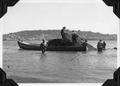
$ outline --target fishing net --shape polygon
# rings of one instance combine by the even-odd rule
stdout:
[[[49,40],[48,42],[48,46],[72,46],[74,44],[71,42],[66,40],[60,39],[52,39],[54,40]]]

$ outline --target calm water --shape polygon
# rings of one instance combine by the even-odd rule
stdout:
[[[17,41],[4,41],[3,44],[3,67],[6,72],[7,72],[7,76],[14,79],[17,82],[21,83],[26,82],[26,83],[35,82],[59,82],[68,83],[72,82],[89,83],[89,82],[96,83],[102,83],[107,79],[111,79],[116,68],[117,62],[117,50],[112,49],[112,48],[117,46],[117,42],[115,41],[107,41],[107,50],[101,53],[99,53],[96,51],[80,52],[53,52],[47,51],[44,56],[40,51],[35,51],[19,50],[19,48],[16,42]],[[89,41],[89,43],[96,47],[97,41]]]

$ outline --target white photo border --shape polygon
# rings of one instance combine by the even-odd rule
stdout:
[[[40,2],[44,3],[42,2],[49,3],[55,3],[53,2],[58,3],[64,3],[62,2],[67,3],[105,3],[101,0],[21,0],[17,3],[42,3]],[[53,83],[55,84],[50,83],[46,84],[38,83],[32,84],[34,83],[25,83],[27,84],[23,83],[18,83],[19,86],[34,86],[32,85],[37,86],[49,86],[47,85],[52,86],[60,86],[64,85],[69,86],[102,86],[103,83],[62,83],[64,84],[58,83]],[[0,28],[1,28],[3,29],[0,29],[0,53],[1,51],[0,56],[0,67],[3,68],[3,62],[2,64],[3,61],[2,56],[3,58],[2,52],[3,46],[2,42],[3,44],[2,40],[2,36],[3,30],[4,29],[3,26],[2,21],[3,23],[3,19],[1,17],[0,22]],[[119,68],[120,66],[120,29],[117,34],[117,49],[118,47],[117,54],[117,68]],[[120,28],[120,23],[119,24],[119,30]],[[118,21],[120,22],[120,20]]]

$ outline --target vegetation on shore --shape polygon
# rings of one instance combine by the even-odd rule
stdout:
[[[19,38],[23,40],[41,40],[43,37],[43,33],[45,38],[46,38],[46,40],[58,38],[61,38],[60,31],[61,30],[31,30],[29,31],[22,31],[13,33],[5,34],[3,36],[3,41],[6,41],[13,40],[13,41],[18,39]],[[100,40],[98,39],[107,40],[117,40],[117,35],[115,34],[105,34],[97,33],[89,31],[82,31],[78,30],[77,33],[81,36],[79,37],[84,38],[88,40]]]

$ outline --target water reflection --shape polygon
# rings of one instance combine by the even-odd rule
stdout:
[[[47,54],[45,53],[43,54],[42,52],[40,55],[40,60],[44,62],[47,57]]]

